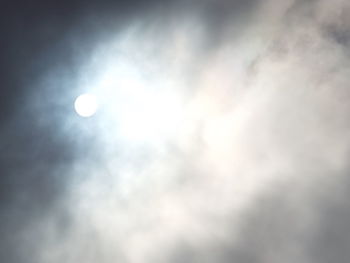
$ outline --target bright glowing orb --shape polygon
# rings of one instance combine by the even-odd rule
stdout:
[[[79,115],[83,117],[89,117],[95,114],[97,110],[98,106],[96,98],[93,95],[89,94],[83,94],[79,96],[78,96],[76,100],[75,101],[74,106],[77,113]]]

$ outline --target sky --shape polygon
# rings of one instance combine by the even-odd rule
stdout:
[[[8,1],[1,3],[0,28],[0,262],[13,263],[164,263],[313,263],[347,263],[350,256],[350,180],[349,176],[350,138],[350,94],[348,77],[350,73],[350,3],[344,0],[209,0],[49,1]],[[75,98],[86,93],[95,97],[99,105],[96,114],[87,118],[79,116],[74,109]]]

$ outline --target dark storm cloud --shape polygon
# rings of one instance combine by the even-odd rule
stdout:
[[[43,104],[49,99],[51,94],[63,93],[64,87],[51,87],[51,91],[46,91],[38,86],[39,81],[51,70],[60,67],[64,67],[61,77],[74,75],[76,65],[73,57],[69,35],[72,30],[78,30],[81,43],[90,42],[88,32],[80,25],[85,5],[80,2],[24,2],[9,1],[2,2],[1,13],[1,65],[1,106],[0,114],[1,126],[0,161],[1,165],[0,172],[1,177],[0,190],[0,207],[1,229],[0,262],[30,262],[35,261],[33,252],[37,250],[35,240],[38,234],[28,234],[33,222],[41,220],[54,211],[58,224],[67,212],[60,210],[59,200],[64,198],[70,172],[69,167],[77,157],[69,141],[65,140],[60,134],[56,111],[61,111],[60,105],[52,105],[48,107],[41,107],[39,112],[28,107],[27,98],[34,97]],[[42,125],[39,120],[44,117],[51,120]],[[89,43],[83,45],[88,49]]]
[[[0,55],[1,84],[0,125],[0,221],[1,225],[0,262],[116,262],[270,262],[347,262],[349,207],[347,203],[349,180],[348,175],[349,141],[347,119],[350,110],[348,106],[348,22],[349,5],[344,1],[256,1],[149,1],[40,1],[24,3],[10,1],[2,3]],[[89,73],[81,74],[95,55],[109,51],[106,43],[117,36],[121,38],[130,35],[138,48],[129,47],[138,62],[153,58],[142,54],[150,51],[165,58],[155,70],[168,76],[173,69],[191,85],[179,89],[193,89],[186,99],[195,110],[189,124],[194,126],[192,135],[180,142],[176,140],[162,156],[162,150],[111,142],[114,135],[96,119],[82,120],[71,111],[74,99],[81,91],[78,87],[82,79],[92,80]],[[101,130],[107,134],[107,143],[97,135]],[[186,50],[190,54],[181,60]],[[102,52],[94,50],[101,45]]]

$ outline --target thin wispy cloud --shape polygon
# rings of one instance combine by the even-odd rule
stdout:
[[[348,196],[348,160],[350,145],[348,118],[349,108],[348,73],[348,20],[349,4],[342,0],[332,1],[197,1],[193,0],[174,3],[157,1],[108,2],[36,3],[26,6],[8,6],[8,13],[3,20],[10,24],[1,28],[5,41],[2,68],[6,74],[2,82],[4,99],[0,142],[1,154],[0,214],[2,237],[0,244],[0,261],[53,263],[64,262],[125,262],[129,263],[166,262],[240,262],[347,262],[349,241],[347,228],[349,215]],[[85,119],[75,112],[74,101],[79,95],[88,93],[98,102],[97,113]]]

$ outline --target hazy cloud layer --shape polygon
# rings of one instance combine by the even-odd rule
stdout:
[[[0,261],[12,263],[29,262],[55,263],[62,262],[126,262],[130,263],[165,262],[229,263],[278,262],[347,262],[350,241],[348,227],[350,217],[348,163],[350,144],[348,117],[349,113],[349,4],[344,0],[264,1],[181,1],[175,3],[155,1],[119,1],[54,3],[6,4],[0,32],[5,40],[1,45],[2,73],[0,164],[0,220],[1,224]],[[96,115],[85,119],[75,114],[73,106],[76,97],[85,92],[94,93],[101,105]]]

